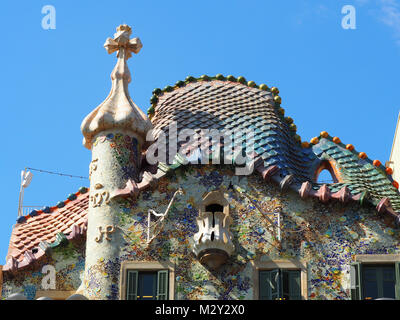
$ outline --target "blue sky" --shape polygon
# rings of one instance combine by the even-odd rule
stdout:
[[[86,115],[105,99],[110,89],[110,74],[116,61],[115,55],[108,55],[103,47],[105,38],[112,37],[118,24],[127,23],[133,27],[134,35],[140,37],[144,48],[129,61],[132,78],[130,93],[136,103],[146,112],[154,87],[162,88],[188,76],[230,74],[279,88],[287,115],[292,117],[303,140],[308,141],[324,130],[363,151],[372,159],[379,159],[383,163],[389,159],[400,102],[399,78],[400,72],[400,0],[363,0],[331,1],[323,0],[240,1],[234,0],[172,1],[68,1],[52,0],[17,1],[3,0],[0,5],[0,26],[2,31],[0,69],[1,106],[3,123],[3,145],[0,160],[0,192],[2,196],[0,234],[0,265],[5,262],[12,227],[16,220],[21,170],[30,167],[82,176],[87,176],[91,152],[82,146],[81,122]],[[34,179],[25,194],[25,205],[53,206],[83,185],[88,186],[88,181],[38,173],[34,172]],[[341,27],[342,14],[341,10],[344,5],[353,5],[356,10],[356,30],[346,30]],[[43,30],[41,24],[44,15],[40,12],[45,5],[53,5],[56,10],[56,30]]]

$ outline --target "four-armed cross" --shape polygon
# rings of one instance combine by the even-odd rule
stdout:
[[[137,55],[143,46],[139,38],[130,39],[131,33],[132,35],[132,30],[130,26],[124,24],[117,27],[117,31],[114,35],[114,39],[110,38],[107,38],[104,46],[109,54],[113,53],[113,52],[117,51],[117,57],[120,57],[120,53],[124,48],[125,54],[125,60],[129,59],[132,55],[131,52],[133,52]]]

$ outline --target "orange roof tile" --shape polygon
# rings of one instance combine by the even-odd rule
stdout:
[[[9,248],[7,256],[7,263],[3,266],[3,271],[14,271],[28,265],[33,261],[38,259],[45,254],[46,243],[52,247],[59,243],[50,243],[56,241],[56,234],[63,233],[69,241],[70,240],[86,233],[88,204],[89,204],[89,192],[82,193],[78,192],[75,200],[66,200],[69,202],[62,208],[52,207],[52,213],[46,213],[42,211],[33,216],[27,216],[25,220],[16,224],[13,229],[9,244]]]

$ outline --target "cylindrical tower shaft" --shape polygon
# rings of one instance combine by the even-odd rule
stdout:
[[[147,131],[151,129],[151,124],[146,115],[134,104],[129,95],[128,84],[131,79],[126,60],[131,56],[131,52],[138,53],[142,45],[138,38],[130,39],[131,30],[130,26],[123,25],[118,27],[113,39],[108,38],[105,45],[109,53],[117,51],[118,61],[111,75],[112,81],[112,89],[106,100],[86,117],[81,125],[81,129],[84,136],[84,145],[92,151],[92,160],[90,164],[90,196],[88,218],[85,273],[83,287],[83,293],[90,299],[117,299],[118,275],[114,266],[120,255],[120,249],[123,244],[123,240],[118,226],[119,222],[120,203],[111,199],[115,191],[124,187],[129,179],[138,182],[141,158],[141,151]]]

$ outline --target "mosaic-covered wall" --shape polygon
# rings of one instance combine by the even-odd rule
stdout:
[[[85,243],[76,243],[70,242],[64,245],[54,248],[51,253],[44,256],[39,263],[30,266],[13,274],[10,272],[3,273],[3,277],[2,299],[6,298],[10,295],[16,293],[21,293],[29,299],[35,299],[37,291],[49,290],[66,291],[76,291],[82,282],[85,263]],[[55,289],[48,289],[48,286],[51,285],[49,268],[45,266],[50,266],[55,268]]]
[[[304,201],[296,194],[291,192],[281,193],[274,184],[264,184],[259,176],[238,177],[233,175],[233,169],[212,166],[187,166],[173,171],[169,177],[161,179],[155,190],[142,192],[137,201],[121,201],[118,215],[125,244],[122,248],[120,258],[113,261],[99,261],[101,266],[96,271],[114,278],[114,285],[110,299],[119,299],[119,274],[121,262],[126,260],[147,261],[169,260],[175,264],[175,299],[253,299],[253,272],[252,261],[264,261],[272,259],[301,259],[307,262],[309,284],[308,291],[308,299],[350,299],[349,267],[354,254],[370,254],[399,253],[399,232],[377,217],[375,207],[361,208],[357,203],[344,205],[338,203],[325,205],[311,199]],[[205,194],[218,189],[224,191],[230,204],[230,214],[233,219],[231,230],[236,250],[227,263],[217,272],[210,272],[200,264],[192,252],[193,244],[193,236],[198,230],[196,219],[198,215],[197,204]],[[164,228],[148,246],[146,242],[147,210],[151,208],[161,213],[168,205],[173,194],[180,186],[184,191],[184,195],[177,198],[168,215]],[[268,223],[256,207],[259,206],[277,225],[277,217],[274,212],[281,212],[282,238],[282,248],[268,230]],[[94,291],[99,290],[94,283],[86,283]],[[252,203],[245,197],[244,192],[251,198]],[[229,189],[230,183],[235,187]]]
[[[282,192],[273,184],[264,183],[258,175],[235,177],[232,168],[211,166],[187,166],[174,170],[166,177],[161,179],[155,189],[142,192],[137,200],[118,200],[118,226],[122,231],[120,257],[110,261],[100,257],[96,268],[90,270],[91,273],[111,278],[113,285],[109,299],[119,299],[119,274],[122,261],[152,261],[169,260],[175,264],[175,299],[253,299],[253,262],[275,259],[294,259],[307,261],[308,299],[350,299],[350,264],[355,254],[389,254],[400,253],[399,232],[377,215],[374,207],[361,207],[356,203],[347,204],[333,203],[323,204],[314,199],[302,200],[296,193]],[[210,272],[200,263],[192,252],[194,235],[197,231],[198,205],[204,195],[213,190],[222,190],[230,203],[230,214],[233,220],[231,227],[235,251],[226,264],[219,271]],[[44,264],[54,264],[57,270],[57,285],[59,290],[69,290],[79,287],[84,267],[84,259],[82,253],[71,245],[65,248],[57,248]],[[5,274],[3,296],[21,289],[29,297],[33,297],[42,279],[39,266],[33,270],[20,273],[14,278]],[[150,244],[146,244],[147,213],[150,208],[160,213],[165,211],[174,193],[180,187],[185,193],[177,197],[166,219],[164,227]],[[282,245],[269,231],[269,224],[257,208],[258,207],[274,222],[276,231],[277,217],[274,213],[280,212]],[[103,288],[89,278],[82,284],[91,291],[92,296],[100,295]]]

